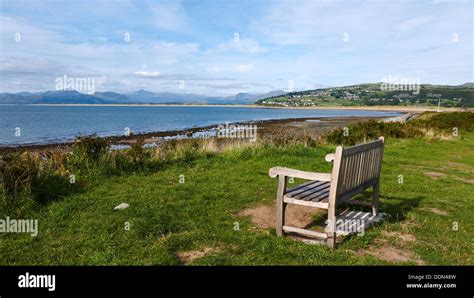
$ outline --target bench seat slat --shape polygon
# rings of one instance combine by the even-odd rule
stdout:
[[[285,196],[292,197],[296,197],[301,198],[309,194],[311,194],[316,190],[320,190],[326,188],[330,186],[330,182],[326,181],[314,181],[311,183],[307,183],[300,185],[297,186],[291,189],[285,193]]]
[[[328,185],[328,186],[324,188],[319,190],[320,191],[315,192],[309,196],[305,198],[304,199],[304,200],[313,201],[319,201],[329,196],[330,189],[330,185]]]
[[[294,194],[287,194],[286,196],[294,198],[294,199],[307,200],[307,198],[314,195],[315,194],[323,192],[330,187],[330,183],[328,182],[323,182],[323,183],[316,185],[311,186],[311,188],[303,192],[298,193]]]
[[[303,187],[316,183],[318,181],[308,181],[310,182],[306,182],[299,185],[297,185],[293,187],[286,190],[286,193],[289,193],[297,190]]]
[[[302,200],[297,200],[290,198],[286,198],[285,196],[284,201],[286,203],[293,204],[311,207],[324,209],[328,209],[329,207],[328,198],[326,198],[319,202],[306,201]]]
[[[292,197],[300,195],[312,190],[324,184],[329,182],[321,181],[314,181],[312,182],[307,184],[301,187],[299,187],[295,189],[285,193],[285,196],[290,196]]]
[[[319,194],[318,195],[311,198],[310,200],[314,202],[318,202],[326,199],[327,200],[329,196],[329,191],[330,191],[329,187],[326,191],[326,192]]]

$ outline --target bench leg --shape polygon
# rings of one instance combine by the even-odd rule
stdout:
[[[372,204],[372,212],[374,216],[377,216],[379,212],[379,196],[380,186],[380,182],[378,182],[373,186],[373,190],[372,199],[373,199]]]
[[[332,249],[335,249],[336,243],[336,236],[334,232],[331,237],[330,233],[329,235],[328,233],[327,243],[328,247]]]
[[[276,213],[277,211],[276,217],[277,221],[276,226],[276,232],[277,236],[282,236],[283,234],[283,228],[285,215],[286,203],[283,202],[283,198],[286,187],[286,176],[279,175],[279,179],[278,192],[277,192]]]
[[[336,225],[335,206],[330,206],[328,210],[328,217],[327,244],[332,250],[336,247]]]
[[[283,234],[283,227],[285,223],[285,212],[287,204],[283,202],[277,206],[277,223],[276,232],[277,236],[282,236]]]

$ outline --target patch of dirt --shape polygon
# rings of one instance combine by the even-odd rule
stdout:
[[[392,238],[396,238],[401,240],[404,242],[412,242],[416,241],[416,237],[414,235],[405,233],[395,232],[383,231],[382,234],[383,236]]]
[[[454,162],[448,162],[448,166],[451,168],[453,168],[465,171],[472,172],[474,171],[474,169],[470,166],[466,165],[462,163]]]
[[[434,170],[444,170],[447,168],[443,167],[425,166],[419,165],[405,164],[401,164],[399,165],[403,168],[410,169],[417,169]]]
[[[445,176],[446,176],[446,174],[437,172],[423,172],[423,174],[433,179],[433,180],[437,180]]]
[[[423,265],[425,263],[421,260],[410,251],[404,250],[387,245],[389,244],[385,244],[380,247],[371,247],[362,251],[363,252],[359,251],[359,253],[368,254],[380,259],[391,262],[407,262],[412,261],[419,265]]]
[[[405,220],[400,223],[401,228],[403,231],[408,230],[412,227],[416,226],[417,225],[416,221],[415,221],[412,219],[407,219],[409,220]]]
[[[182,264],[186,265],[193,261],[193,260],[198,259],[215,252],[219,251],[218,249],[209,247],[206,247],[200,250],[189,251],[179,252],[176,254],[177,256],[180,260]]]
[[[461,178],[456,176],[455,178],[456,180],[464,182],[470,184],[474,184],[474,179],[467,179]]]
[[[264,229],[276,227],[276,207],[274,203],[270,205],[266,204],[251,208],[245,209],[238,212],[236,216],[249,216],[253,225]],[[285,224],[295,227],[304,228],[311,225],[316,214],[324,213],[325,210],[291,204],[288,204],[286,208],[285,217]]]
[[[376,239],[375,241],[375,245],[371,245],[369,248],[361,249],[355,252],[358,255],[370,255],[382,260],[390,262],[398,263],[403,262],[414,262],[418,265],[425,265],[424,261],[419,258],[415,253],[408,250],[399,245],[403,246],[404,242],[411,242],[416,241],[415,236],[407,233],[393,232],[383,231],[382,234],[383,236],[394,237],[401,239],[403,241],[394,241],[382,238]]]
[[[441,210],[437,208],[429,208],[428,210],[436,214],[445,216],[449,215],[449,213],[445,211]]]

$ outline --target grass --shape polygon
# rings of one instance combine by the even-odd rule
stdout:
[[[464,132],[474,131],[474,113],[466,112],[455,112],[445,113],[425,112],[413,121],[405,123],[391,122],[379,122],[375,120],[364,121],[349,125],[347,128],[339,128],[334,130],[326,135],[326,140],[330,143],[348,145],[353,145],[375,139],[381,135],[394,138],[418,138],[423,137],[438,138],[450,138],[454,135],[458,137],[460,129]]]
[[[392,241],[396,247],[412,252],[427,264],[474,264],[472,257],[474,230],[472,217],[474,185],[457,179],[474,179],[474,133],[467,133],[451,140],[388,139],[384,158],[381,188],[381,211],[392,215],[392,219],[380,226],[371,228],[361,237],[352,237],[346,240],[333,252],[324,246],[309,245],[287,238],[276,238],[274,229],[255,229],[249,219],[234,215],[241,209],[264,203],[273,203],[277,181],[268,177],[267,172],[270,167],[280,165],[306,170],[328,172],[331,166],[324,161],[325,154],[334,150],[334,146],[326,145],[314,147],[296,146],[280,148],[270,147],[234,149],[218,154],[198,157],[191,163],[172,163],[153,173],[133,173],[101,178],[87,185],[82,192],[73,193],[30,212],[28,216],[39,220],[39,235],[35,237],[21,234],[0,234],[0,264],[5,265],[120,265],[179,265],[178,252],[215,248],[211,253],[191,263],[197,265],[336,265],[395,264],[376,257],[356,252],[379,246],[385,231],[408,233],[417,238],[413,242]],[[427,171],[445,173],[436,181],[422,173]],[[130,203],[130,208],[119,211],[112,209],[122,202]],[[439,215],[429,210],[434,208],[445,211],[447,215]],[[458,222],[459,230],[453,231],[453,222]],[[179,183],[179,175],[184,175],[184,183]],[[403,184],[398,183],[403,174]]]

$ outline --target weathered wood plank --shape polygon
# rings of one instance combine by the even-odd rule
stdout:
[[[289,192],[295,191],[305,186],[313,184],[317,182],[318,181],[308,181],[310,182],[306,182],[295,186],[286,190],[286,193],[291,193]]]
[[[286,188],[287,178],[286,176],[279,176],[279,182],[277,194],[276,210],[277,214],[276,216],[277,220],[276,227],[276,232],[277,236],[282,236],[283,232],[282,228],[284,224],[284,217],[285,205],[283,196]]]
[[[317,202],[329,197],[330,187],[329,187],[314,194],[307,198],[304,199],[307,199],[309,201]]]
[[[372,186],[377,182],[377,178],[373,178],[375,179],[370,180],[355,188],[339,196],[337,200],[338,204],[342,203],[342,202],[346,201],[351,198],[355,195]]]
[[[290,232],[304,235],[313,237],[325,239],[327,238],[327,234],[315,231],[308,230],[294,227],[286,226],[284,226],[283,229],[286,232]]]
[[[357,145],[349,147],[344,148],[344,156],[346,156],[369,150],[373,148],[380,147],[383,143],[383,141],[379,139],[379,140],[367,143]]]
[[[332,181],[329,194],[328,203],[328,224],[327,241],[327,245],[331,248],[335,248],[336,242],[335,224],[336,222],[336,204],[338,189],[338,185],[341,179],[340,173],[343,150],[342,146],[338,146],[335,153],[335,157],[332,174]]]
[[[293,194],[289,194],[286,196],[296,199],[304,200],[308,200],[307,198],[312,196],[316,194],[320,194],[324,192],[325,192],[326,189],[330,187],[330,183],[329,182],[325,182],[312,188],[304,192],[297,193]]]
[[[296,200],[292,198],[284,198],[284,202],[286,203],[311,207],[324,209],[328,209],[329,204],[327,203],[329,202],[316,202],[300,200]]]
[[[269,170],[269,176],[273,178],[274,178],[279,175],[283,175],[284,176],[304,179],[308,180],[319,181],[330,181],[331,179],[331,174],[325,173],[318,173],[302,171],[288,168],[280,167],[274,167]]]
[[[322,187],[326,187],[324,186],[330,183],[329,182],[323,181],[315,181],[314,183],[306,185],[291,192],[287,191],[285,195],[291,197],[302,197],[309,193],[313,192],[316,189],[318,189]]]
[[[330,162],[334,160],[335,158],[335,154],[334,154],[330,153],[332,154],[328,154],[325,156],[325,160],[328,162]]]

